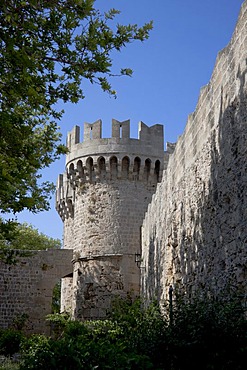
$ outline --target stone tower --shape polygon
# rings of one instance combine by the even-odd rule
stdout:
[[[62,282],[62,311],[69,311],[76,319],[87,319],[104,318],[110,306],[111,300],[114,295],[125,296],[129,291],[138,295],[140,283],[140,273],[138,261],[140,254],[140,230],[145,213],[162,175],[165,162],[163,126],[158,124],[148,127],[143,123],[139,123],[139,139],[130,138],[130,120],[122,122],[112,119],[112,138],[102,138],[102,123],[100,119],[92,124],[84,123],[84,140],[80,143],[80,129],[77,125],[68,135],[67,142],[69,152],[66,157],[66,172],[58,177],[56,208],[64,223],[64,248],[73,249],[73,274],[64,278]]]

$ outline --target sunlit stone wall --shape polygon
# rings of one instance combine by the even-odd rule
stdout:
[[[196,110],[189,116],[184,133],[179,138],[174,153],[170,156],[169,163],[146,214],[142,229],[141,291],[148,299],[157,298],[161,300],[167,299],[169,285],[189,296],[195,292],[208,292],[208,294],[218,294],[223,288],[237,291],[246,294],[247,290],[247,141],[247,92],[246,88],[247,54],[247,2],[244,1],[234,33],[228,46],[219,53],[210,82],[201,90]]]

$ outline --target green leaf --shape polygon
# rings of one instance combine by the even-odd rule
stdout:
[[[60,143],[61,137],[57,123],[64,113],[55,109],[59,101],[76,103],[84,97],[82,86],[85,79],[97,84],[110,95],[116,97],[116,92],[111,85],[110,78],[114,76],[132,75],[131,68],[124,68],[117,72],[113,71],[112,51],[121,49],[135,40],[142,41],[147,38],[152,27],[151,22],[141,27],[134,25],[119,25],[114,28],[115,18],[120,12],[114,8],[103,14],[95,8],[95,0],[85,0],[63,1],[59,0],[45,1],[1,0],[0,5],[0,23],[1,27],[0,38],[0,189],[0,211],[17,213],[25,209],[36,212],[48,209],[51,192],[54,188],[51,183],[44,186],[40,180],[40,170],[49,165],[67,151]]]

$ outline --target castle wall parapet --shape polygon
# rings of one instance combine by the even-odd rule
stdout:
[[[148,154],[153,157],[162,157],[164,150],[164,146],[163,125],[157,124],[149,127],[142,122],[139,122],[138,139],[130,138],[130,120],[120,122],[114,119],[112,121],[112,138],[102,138],[102,121],[99,120],[91,124],[87,123],[84,123],[84,141],[80,143],[80,127],[76,125],[67,137],[67,145],[70,152],[67,156],[67,163],[78,158],[86,156],[121,153],[123,154],[128,153],[132,153],[140,156]]]

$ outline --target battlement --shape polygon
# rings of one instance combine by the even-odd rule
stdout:
[[[155,184],[161,180],[161,175],[164,168],[164,148],[163,125],[157,124],[149,127],[142,122],[139,123],[139,131],[138,139],[130,138],[130,120],[120,122],[114,119],[112,121],[112,138],[102,138],[102,121],[99,120],[91,124],[86,122],[84,125],[84,141],[80,143],[80,127],[76,126],[73,129],[68,135],[67,140],[67,145],[70,152],[66,157],[66,170],[68,178],[79,178],[86,182],[94,183],[104,180],[122,179],[135,180],[148,180]]]
[[[130,138],[130,120],[120,122],[115,119],[112,119],[112,138],[102,138],[102,121],[98,120],[93,123],[84,123],[84,138],[83,142],[80,142],[80,127],[76,126],[67,134],[67,146],[70,152],[67,156],[67,163],[76,158],[76,157],[103,153],[136,153],[136,155],[147,155],[147,153],[152,156],[159,157],[163,157],[164,147],[164,142],[163,125],[159,124],[156,124],[150,127],[142,122],[139,122],[138,135],[138,139],[134,138]]]
[[[112,138],[102,138],[102,120],[91,123],[84,123],[84,141],[80,143],[80,127],[75,126],[72,131],[68,133],[67,140],[67,144],[69,152],[66,156],[66,172],[58,177],[57,190],[57,209],[62,218],[71,216],[73,218],[74,200],[74,193],[76,189],[80,189],[84,184],[113,183],[124,180],[124,181],[141,183],[148,189],[152,189],[153,192],[156,187],[157,183],[161,181],[163,171],[166,167],[171,150],[164,152],[164,146],[163,125],[157,124],[149,127],[141,121],[139,124],[138,135],[138,139],[130,138],[130,120],[120,122],[114,119],[112,121]]]

